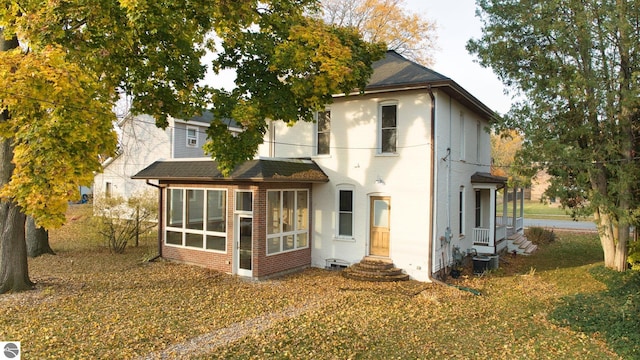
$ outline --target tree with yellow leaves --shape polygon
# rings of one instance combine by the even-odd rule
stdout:
[[[32,216],[38,224],[50,229],[64,223],[67,202],[78,197],[78,186],[92,183],[93,172],[100,170],[100,156],[113,154],[117,139],[112,127],[115,117],[112,108],[121,92],[132,99],[131,112],[154,115],[157,126],[166,127],[168,117],[189,118],[214,103],[217,119],[234,117],[244,131],[234,138],[215,121],[211,126],[207,148],[226,174],[239,163],[253,156],[262,139],[268,119],[279,119],[292,123],[300,119],[312,121],[314,112],[331,100],[331,94],[364,87],[372,72],[371,63],[384,55],[382,45],[363,41],[355,31],[324,23],[307,15],[319,7],[316,0],[267,0],[227,1],[187,0],[177,1],[117,0],[23,1],[5,0],[0,7],[0,93],[0,267],[0,293],[28,289],[33,285],[28,275],[24,229],[26,215]],[[232,68],[237,72],[236,88],[231,92],[215,91],[201,84],[207,69],[200,61],[207,49],[216,53],[213,71]],[[211,38],[213,32],[222,42],[218,48]]]
[[[435,21],[426,18],[424,14],[413,13],[407,9],[404,0],[322,0],[323,18],[326,22],[343,26],[352,27],[358,30],[366,41],[386,43],[389,50],[393,50],[427,67],[433,64],[433,52],[436,48],[437,33]]]

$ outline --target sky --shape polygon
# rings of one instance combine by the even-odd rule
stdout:
[[[430,68],[452,79],[491,109],[501,114],[505,114],[509,110],[511,103],[510,97],[504,94],[504,86],[498,79],[491,69],[481,67],[478,63],[474,62],[475,57],[469,54],[465,48],[467,41],[472,38],[479,38],[481,34],[481,22],[475,15],[475,0],[405,0],[405,5],[410,12],[421,14],[430,20],[435,20],[437,27],[437,43],[439,50],[434,54],[435,64]],[[233,88],[234,72],[228,71],[206,81],[216,87]]]
[[[468,53],[465,47],[468,39],[481,37],[481,22],[475,15],[476,6],[474,0],[405,0],[408,9],[413,12],[424,15],[427,19],[436,21],[438,38],[437,43],[439,50],[434,54],[435,64],[430,68],[452,79],[486,105],[501,114],[505,114],[511,106],[511,97],[504,94],[504,86],[490,68],[484,68],[474,61],[476,58]]]

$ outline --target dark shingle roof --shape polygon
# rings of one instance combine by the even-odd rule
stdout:
[[[365,90],[376,88],[391,86],[407,85],[446,81],[452,80],[440,74],[423,66],[408,60],[394,51],[388,51],[383,59],[377,61],[372,65],[374,72]]]
[[[249,181],[272,182],[328,182],[329,179],[316,163],[308,159],[260,159],[247,161],[235,168],[228,178],[223,177],[219,170],[216,161],[209,159],[179,160],[156,161],[133,176],[132,179],[146,179],[214,182],[227,181]]]
[[[372,65],[374,71],[370,80],[365,88],[365,92],[391,91],[413,89],[425,89],[429,88],[438,89],[455,99],[490,121],[495,121],[496,113],[463,88],[452,79],[430,69],[407,59],[390,49],[383,59],[376,61]]]
[[[507,181],[508,180],[506,177],[496,176],[486,172],[475,172],[471,177],[471,182],[474,183],[487,183],[500,184],[504,185]]]

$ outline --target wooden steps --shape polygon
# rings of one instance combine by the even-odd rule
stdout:
[[[370,257],[365,257],[358,263],[354,264],[342,271],[342,275],[347,278],[362,281],[381,282],[404,281],[409,280],[409,275],[403,273],[403,270],[395,267],[392,261],[389,259]]]
[[[520,233],[514,233],[508,237],[508,252],[516,252],[516,254],[525,255],[530,255],[537,250],[537,246],[527,239],[525,235]]]

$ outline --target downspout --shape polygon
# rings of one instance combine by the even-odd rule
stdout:
[[[161,231],[163,223],[163,215],[162,217],[163,211],[163,187],[152,183],[147,179],[146,182],[147,185],[157,188],[159,192],[158,201],[158,236],[157,234],[158,240],[158,255],[147,261],[150,262],[162,257],[162,231]]]
[[[429,183],[430,192],[429,209],[431,217],[430,221],[428,221],[428,232],[429,240],[431,243],[429,247],[429,253],[427,266],[428,266],[427,276],[429,281],[434,281],[433,274],[433,256],[435,248],[435,243],[434,224],[436,217],[435,210],[435,203],[434,199],[435,195],[435,131],[436,123],[435,119],[436,113],[435,108],[436,104],[436,100],[430,85],[428,85],[427,90],[431,100],[431,108],[430,117],[431,115],[430,142],[429,148],[430,154],[430,178]]]

